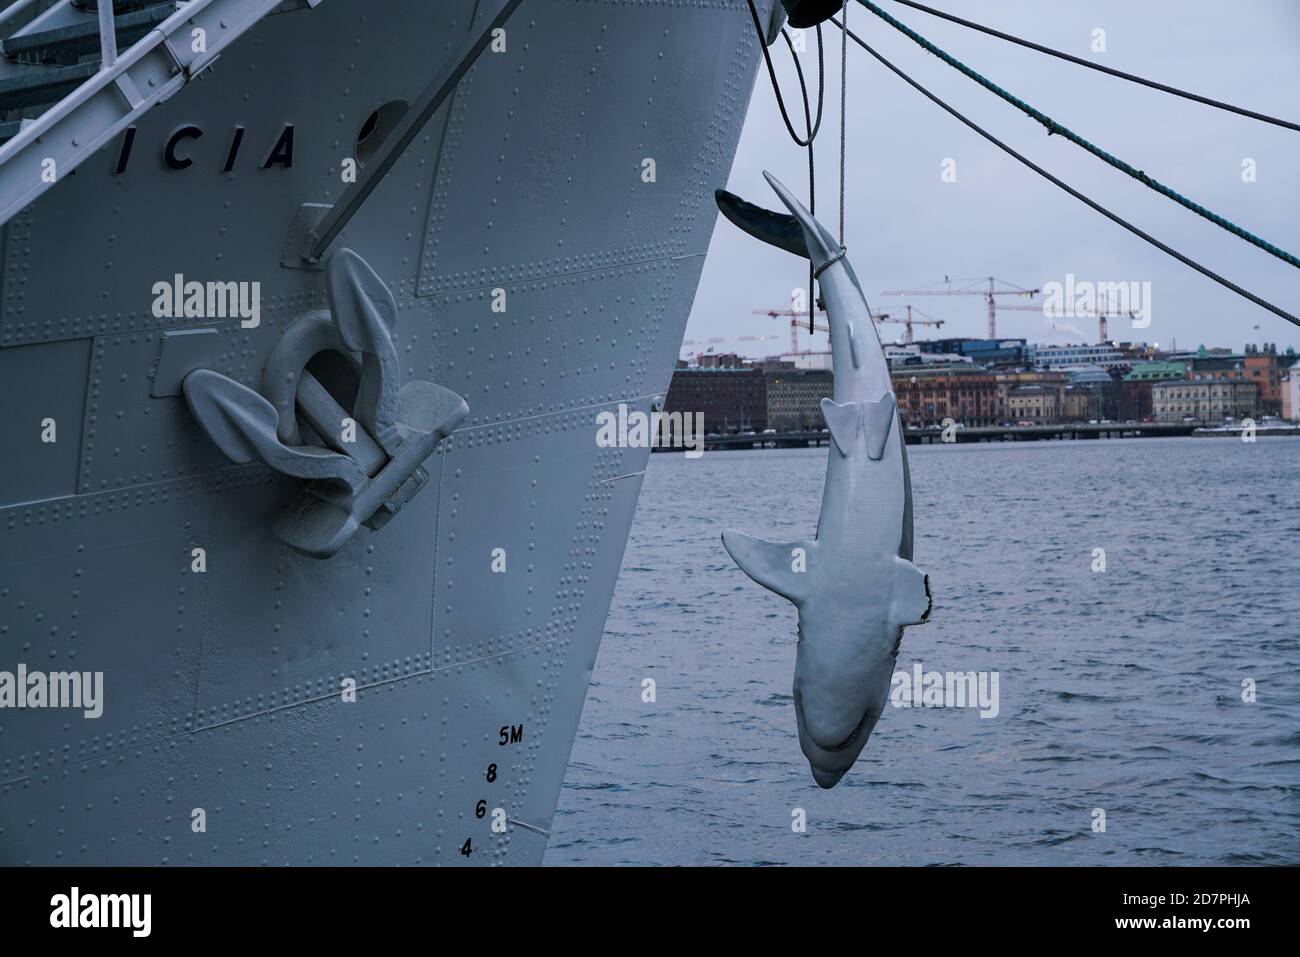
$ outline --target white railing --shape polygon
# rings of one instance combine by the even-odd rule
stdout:
[[[97,4],[101,46],[101,69],[110,69],[117,60],[117,49],[114,6],[111,0]],[[0,25],[18,16],[40,1],[38,0],[16,0],[0,12]]]
[[[207,68],[231,43],[282,4],[282,0],[190,0],[119,55],[114,51],[112,66],[104,66],[0,146],[0,226],[31,203],[57,180],[42,171],[56,168],[58,181],[62,179],[150,108],[166,99]],[[193,51],[189,39],[195,29],[202,29],[208,38],[206,51]],[[71,0],[63,0],[50,10],[64,10]],[[105,0],[101,7],[109,9],[109,0]]]
[[[0,23],[3,23],[20,14],[40,0],[16,0],[0,12]]]
[[[111,68],[117,60],[117,47],[115,29],[115,14],[113,0],[99,0],[97,6],[101,45],[101,69],[106,70]]]

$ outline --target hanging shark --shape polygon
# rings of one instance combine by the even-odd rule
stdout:
[[[813,540],[774,544],[728,528],[722,542],[737,565],[753,580],[797,605],[798,637],[793,693],[799,740],[816,783],[831,789],[855,762],[886,705],[904,626],[925,623],[932,607],[928,577],[913,564],[913,511],[907,457],[888,365],[862,290],[841,246],[771,174],[763,174],[788,209],[788,215],[759,208],[722,189],[715,194],[721,212],[752,236],[812,261],[829,321],[834,379],[833,398],[822,399],[822,411],[832,440],[817,532]]]

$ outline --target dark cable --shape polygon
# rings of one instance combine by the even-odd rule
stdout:
[[[819,53],[819,69],[822,75],[819,81],[818,107],[816,125],[810,127],[808,139],[801,138],[795,131],[783,99],[770,54],[767,48],[765,35],[753,0],[747,0],[761,51],[763,55],[781,115],[789,134],[796,144],[802,147],[808,146],[816,136],[821,124],[824,93],[824,65],[822,61],[821,29],[819,23],[817,30]],[[782,33],[794,54],[793,45],[783,27]],[[796,55],[795,64],[802,80],[802,72]]]
[[[819,71],[821,75],[819,82],[819,99],[817,129],[814,129],[807,87],[803,71],[792,41],[787,31],[782,28],[782,36],[790,50],[794,62],[802,96],[806,126],[809,130],[809,135],[805,144],[808,154],[809,176],[809,199],[810,213],[815,215],[816,207],[814,149],[813,144],[820,126],[822,111],[821,97],[824,90],[824,63],[822,59],[822,39],[820,25],[818,25]],[[813,291],[815,278],[810,260],[808,289],[809,309],[809,334],[814,333],[814,305],[815,297]]]
[[[1210,279],[1261,307],[1300,327],[1300,318],[1263,299],[1177,251],[1076,190],[976,124],[954,108],[915,81],[833,17],[831,22],[847,33],[851,39],[905,82],[979,135],[1055,185],[1130,232]]]
[[[1295,131],[1300,131],[1300,124],[1295,123],[1228,104],[1118,70],[1014,36],[924,5],[913,0],[895,0],[901,4],[931,15],[1012,43],[1109,75],[1219,109]]]
[[[809,211],[814,215],[816,211],[815,164],[813,143],[819,132],[824,113],[825,71],[823,34],[820,23],[816,25],[819,73],[816,120],[813,120],[806,81],[798,55],[788,31],[783,26],[781,34],[790,51],[799,82],[804,109],[807,137],[802,139],[794,129],[785,104],[766,42],[766,38],[753,0],[747,0],[760,49],[763,55],[780,112],[788,133],[796,144],[807,149],[809,172]],[[815,274],[810,260],[807,296],[809,305],[809,333],[815,333]]]

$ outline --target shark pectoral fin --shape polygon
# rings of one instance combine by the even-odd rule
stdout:
[[[774,543],[758,539],[739,531],[728,529],[722,535],[724,547],[742,571],[757,583],[796,604],[800,603],[810,591],[809,580],[815,554],[815,542]]]
[[[866,434],[868,457],[874,461],[882,458],[887,440],[895,420],[896,402],[893,393],[888,393],[878,401],[866,404],[864,412],[864,427]]]
[[[893,624],[901,626],[924,624],[933,609],[928,577],[912,563],[897,556],[894,561],[891,589],[891,619]]]
[[[847,457],[852,450],[855,441],[860,420],[860,408],[856,402],[840,404],[829,398],[823,398],[821,402],[822,413],[828,429],[840,454]]]

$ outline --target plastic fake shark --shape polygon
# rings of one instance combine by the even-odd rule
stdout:
[[[928,577],[912,564],[913,512],[907,457],[888,365],[859,284],[839,244],[774,177],[764,174],[790,212],[788,216],[756,207],[721,189],[715,195],[725,217],[753,236],[810,260],[820,284],[830,327],[834,379],[833,398],[822,399],[823,414],[832,439],[817,534],[812,541],[773,544],[730,529],[721,536],[730,556],[751,579],[797,605],[799,633],[793,691],[799,741],[818,785],[832,788],[855,762],[886,705],[904,626],[925,623],[932,609]]]

